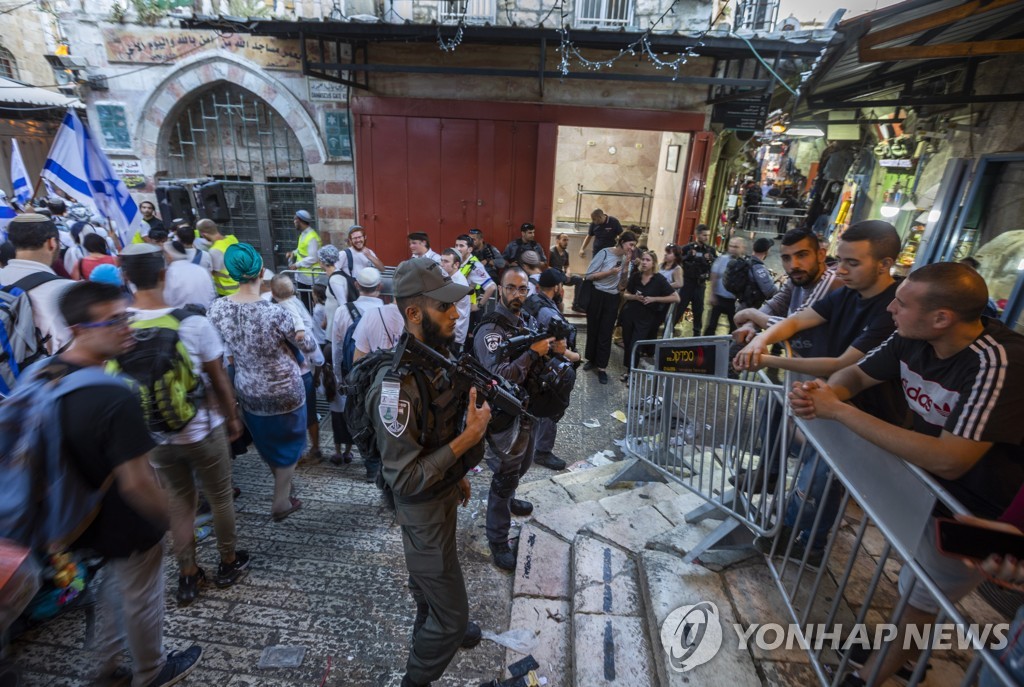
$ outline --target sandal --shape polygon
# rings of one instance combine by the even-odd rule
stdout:
[[[278,522],[282,521],[302,507],[302,502],[298,499],[290,496],[289,500],[291,505],[289,509],[279,512],[272,512],[272,518],[274,522]]]

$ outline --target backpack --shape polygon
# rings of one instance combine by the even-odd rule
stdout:
[[[765,296],[757,285],[752,272],[754,264],[753,258],[749,256],[731,258],[727,265],[723,279],[724,288],[732,294],[747,307],[757,308],[764,302]]]
[[[344,251],[347,260],[348,272],[341,272],[347,283],[347,298],[348,302],[352,302],[358,298],[360,294],[357,282],[354,276],[354,258],[351,247]]]
[[[190,262],[195,265],[201,265],[204,254],[205,256],[205,252],[195,247],[194,254]]]
[[[0,397],[10,394],[23,369],[35,361],[47,355],[46,346],[49,336],[43,336],[35,324],[32,305],[27,292],[44,283],[59,279],[57,275],[47,272],[37,272],[26,276],[11,285],[0,287]]]
[[[185,427],[197,414],[196,399],[201,393],[201,380],[194,372],[190,356],[179,336],[181,322],[195,314],[185,309],[176,309],[157,318],[136,321],[131,324],[135,345],[132,349],[107,363],[107,372],[121,372],[127,377],[130,385],[138,389],[143,411],[149,430],[154,433],[176,432]]]
[[[362,318],[362,313],[352,301],[345,304],[352,321],[346,332],[342,342],[340,367],[343,376],[347,376],[353,367],[353,363],[355,347],[354,337],[356,326]]]
[[[106,374],[98,368],[90,367],[69,372],[69,366],[53,357],[37,363],[26,370],[12,394],[0,404],[0,535],[30,549],[52,553],[64,550],[91,524],[99,510],[101,500],[113,481],[113,475],[98,489],[93,489],[85,482],[77,468],[68,461],[62,450],[61,422],[56,421],[55,410],[61,398],[70,392],[97,385],[125,386],[125,379]]]

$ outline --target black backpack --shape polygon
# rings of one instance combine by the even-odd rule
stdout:
[[[341,271],[342,276],[346,279],[347,286],[348,303],[354,301],[359,297],[360,293],[358,288],[358,284],[354,276],[354,257],[352,253],[352,249],[345,249],[344,253],[346,257],[348,272]]]
[[[753,276],[754,259],[749,256],[731,258],[727,265],[723,279],[724,288],[731,293],[746,307],[756,308],[763,304],[765,297],[755,280]]]

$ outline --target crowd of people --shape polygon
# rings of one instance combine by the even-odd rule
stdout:
[[[741,349],[733,363],[737,370],[788,369],[822,378],[792,389],[792,408],[805,418],[831,417],[901,458],[930,470],[977,515],[998,519],[1023,486],[1020,432],[1008,418],[1021,411],[1021,336],[980,315],[988,301],[984,282],[967,264],[926,265],[899,284],[890,274],[901,244],[891,224],[864,221],[844,231],[833,267],[815,233],[798,228],[784,233],[779,250],[786,278],[779,287],[763,262],[775,242],[732,236],[719,256],[702,224],[687,245],[669,245],[662,256],[638,247],[639,235],[597,209],[579,256],[593,247],[586,271],[572,274],[565,233],[545,252],[530,223],[500,252],[475,228],[435,252],[426,233],[408,234],[409,257],[389,275],[358,224],[348,229],[345,248],[322,244],[308,211],[295,213],[296,249],[287,256],[290,275],[268,271],[258,250],[203,220],[166,227],[143,202],[145,229],[117,252],[108,234],[63,220],[63,201],[55,201],[42,213],[23,213],[10,222],[0,282],[31,316],[31,340],[7,361],[5,396],[42,378],[57,385],[63,446],[91,489],[101,495],[100,507],[69,545],[107,558],[108,572],[99,604],[98,677],[126,679],[118,658],[126,636],[135,687],[172,685],[196,666],[203,649],[163,652],[163,538],[169,530],[178,574],[176,602],[194,604],[206,583],[229,588],[245,575],[252,557],[236,545],[232,457],[252,445],[268,466],[273,487],[267,514],[277,523],[303,508],[292,479],[298,463],[362,463],[397,512],[416,612],[403,687],[420,687],[440,678],[457,650],[478,644],[481,630],[468,620],[469,604],[455,546],[456,508],[469,500],[468,472],[483,461],[491,470],[485,529],[493,564],[514,572],[518,554],[510,538],[511,518],[531,514],[534,505],[515,496],[521,479],[534,463],[555,471],[567,465],[554,451],[558,422],[568,404],[580,365],[606,384],[616,325],[621,327],[626,382],[640,341],[654,338],[674,304],[677,323],[690,308],[693,336],[715,334],[722,314]],[[784,517],[782,536],[794,539],[793,554],[820,563],[829,529],[810,525],[834,522],[840,498],[826,491],[827,466],[806,451]],[[414,349],[417,341],[450,361],[467,356],[491,384],[465,383],[452,368],[426,370]],[[200,507],[210,511],[220,560],[209,578],[196,557],[195,523]],[[978,579],[936,557],[922,559],[951,598],[968,593]],[[731,478],[736,487],[754,493],[778,489],[779,465],[767,460]],[[566,285],[576,286],[573,309],[586,313],[586,349],[578,353],[564,298]],[[901,576],[913,620],[927,620],[935,605]],[[334,451],[321,453],[317,394],[329,403]],[[527,413],[514,413],[487,400],[499,388],[509,388]],[[908,391],[911,381],[931,389],[929,408]],[[89,371],[107,371],[102,388],[81,385]],[[909,656],[885,657],[881,674],[894,673]],[[788,340],[794,355],[778,356],[772,346]],[[705,296],[712,310],[704,327]],[[353,375],[370,383],[352,388]]]

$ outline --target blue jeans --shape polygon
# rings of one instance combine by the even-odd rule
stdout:
[[[811,535],[811,531],[818,510],[822,511],[821,518],[811,544],[811,549],[824,549],[830,529],[837,515],[843,492],[842,484],[837,478],[833,480],[826,498],[824,493],[830,470],[826,461],[818,456],[817,452],[807,445],[798,470],[796,487],[788,499],[783,525],[797,530],[797,541],[806,544]],[[801,514],[800,509],[805,500],[806,501]],[[800,513],[800,522],[796,522]]]

